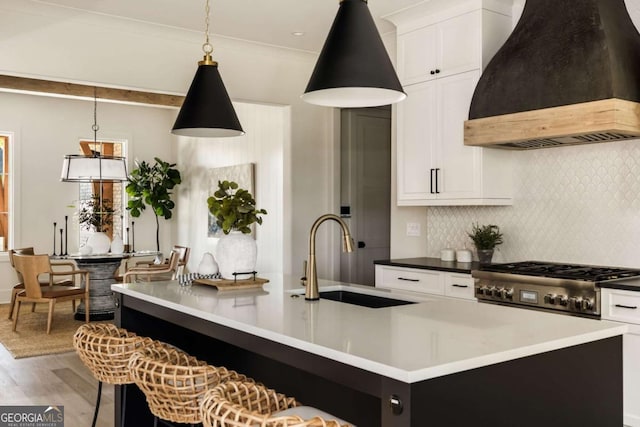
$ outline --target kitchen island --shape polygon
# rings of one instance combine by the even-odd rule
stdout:
[[[323,299],[313,302],[305,302],[298,278],[276,275],[264,275],[271,280],[262,290],[221,292],[207,286],[180,287],[177,282],[162,282],[113,285],[117,301],[116,323],[129,330],[171,343],[210,363],[239,371],[306,404],[321,408],[361,427],[456,426],[564,426],[579,425],[622,426],[622,336],[628,327],[621,324],[430,296],[421,299],[395,292],[385,292],[390,297],[418,301],[414,304],[374,309]],[[146,425],[151,419],[141,393],[135,389],[127,393],[127,423]],[[321,289],[347,289],[378,295],[386,291],[321,280]],[[121,393],[116,393],[116,414],[121,406]]]

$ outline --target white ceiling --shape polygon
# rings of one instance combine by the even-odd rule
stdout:
[[[211,18],[210,33],[281,46],[319,52],[339,6],[339,0],[211,0]],[[34,0],[41,3],[83,10],[199,31],[204,31],[205,14],[204,10],[205,0]],[[381,33],[394,31],[393,25],[380,17],[394,12],[415,6],[437,8],[460,0],[368,0],[369,8]],[[304,36],[295,37],[291,33],[298,31],[306,32]],[[215,48],[215,38],[211,41]]]

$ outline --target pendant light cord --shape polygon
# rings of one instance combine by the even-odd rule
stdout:
[[[102,166],[102,154],[103,148],[101,140],[100,145],[99,150],[98,150],[97,133],[99,129],[99,125],[97,123],[97,89],[98,88],[94,87],[94,122],[92,128],[94,135],[94,150],[97,150],[98,155],[95,157],[98,157],[99,175],[99,179],[98,183],[99,187],[99,201],[98,210],[100,221],[100,231],[102,231],[103,223],[103,201]]]
[[[203,51],[205,54],[204,61],[212,61],[211,54],[213,51],[213,47],[210,43],[209,35],[210,23],[210,14],[211,10],[210,5],[210,0],[206,0],[205,7],[205,42],[202,46]]]

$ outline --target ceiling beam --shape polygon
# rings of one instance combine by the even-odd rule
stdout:
[[[94,98],[94,88],[97,99],[110,100],[119,102],[176,107],[180,107],[184,100],[183,96],[165,94],[132,90],[112,88],[79,84],[29,78],[6,75],[0,75],[0,90],[10,90],[39,93],[46,93],[73,97]]]

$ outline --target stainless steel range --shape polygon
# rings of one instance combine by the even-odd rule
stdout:
[[[472,270],[472,275],[475,279],[475,295],[479,301],[556,311],[562,313],[588,317],[600,317],[601,312],[600,291],[599,284],[616,281],[622,281],[640,276],[640,270],[622,268],[565,264],[531,261],[522,262],[484,265],[478,270]]]

